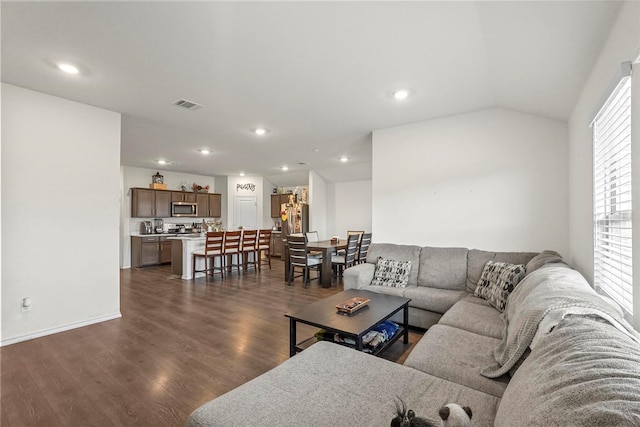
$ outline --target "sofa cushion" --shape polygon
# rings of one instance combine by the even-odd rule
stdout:
[[[412,267],[409,277],[408,286],[416,286],[418,274],[419,260],[421,248],[418,246],[383,243],[372,243],[369,248],[369,251],[367,255],[367,263],[371,263],[376,264],[379,257],[381,257],[401,261],[411,261]]]
[[[453,327],[477,334],[486,336],[498,339],[502,338],[504,330],[504,321],[500,312],[488,305],[480,304],[465,299],[461,299],[440,318],[439,324]]]
[[[492,395],[500,398],[507,386],[509,376],[504,376],[496,380],[483,377],[480,372],[487,364],[493,361],[493,350],[500,340],[476,334],[439,323],[431,327],[414,347],[404,364],[427,373]]]
[[[464,290],[465,288],[467,272],[467,257],[468,249],[464,248],[447,248],[423,247],[421,251],[418,278],[418,286],[426,286],[445,289]]]
[[[407,286],[412,265],[411,261],[402,261],[379,257],[376,266],[371,284],[374,286],[380,286],[403,287]]]
[[[497,426],[640,426],[640,345],[612,326],[589,317],[568,316],[558,324],[554,330],[541,339],[514,375],[502,399],[495,422]]]
[[[486,299],[490,304],[501,312],[503,312],[506,306],[508,296],[515,288],[520,281],[526,274],[525,266],[521,264],[517,265],[501,262],[488,261],[485,266],[475,291],[474,295]]]
[[[465,295],[465,291],[461,291],[424,287],[419,286],[417,287],[409,287],[405,288],[404,295],[405,298],[410,298],[409,307],[413,307],[431,311],[438,313],[444,313],[448,310]]]
[[[468,253],[467,258],[467,277],[466,288],[469,293],[474,293],[478,282],[480,278],[485,265],[489,261],[505,262],[512,264],[521,264],[526,265],[538,253],[522,252],[492,252],[475,249],[471,249]]]
[[[498,398],[425,373],[417,370],[335,344],[326,342],[319,342],[262,375],[223,395],[201,406],[190,415],[187,422],[187,427],[206,426],[242,427],[259,426],[297,427],[302,425],[315,426],[345,425],[354,426],[388,426],[395,413],[397,395],[418,415],[438,420],[438,409],[446,403],[455,402],[472,407],[474,425],[492,425],[499,402]]]

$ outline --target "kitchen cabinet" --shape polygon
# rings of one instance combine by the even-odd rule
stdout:
[[[198,212],[198,217],[209,218],[221,218],[221,194],[212,193],[212,194],[205,193],[201,193],[196,195],[196,199]]]
[[[171,263],[171,241],[165,236],[131,236],[131,264],[133,268],[153,266],[161,264]]]
[[[279,218],[281,214],[281,205],[289,202],[289,194],[271,194],[271,218]],[[294,194],[294,200],[297,200],[297,196]]]
[[[283,252],[284,246],[282,238],[282,234],[280,231],[276,232],[277,231],[272,231],[270,244],[271,256],[281,257]]]
[[[167,264],[171,263],[172,259],[172,241],[167,239],[167,237],[160,236],[159,249],[160,250],[159,257],[159,264]]]
[[[158,190],[138,188],[131,188],[131,217],[148,218],[165,218],[171,216],[171,202],[172,192],[164,190]]]
[[[196,193],[193,192],[175,191],[171,193],[171,200],[174,202],[178,202],[182,201],[187,202],[196,202]]]

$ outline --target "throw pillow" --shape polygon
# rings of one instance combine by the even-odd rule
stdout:
[[[506,306],[508,296],[520,281],[526,274],[525,266],[521,264],[517,265],[501,262],[488,261],[485,265],[482,274],[475,291],[474,295],[487,300],[490,304],[501,312],[503,312]]]
[[[405,287],[407,286],[411,269],[411,261],[398,261],[379,257],[371,284],[372,285],[396,287]]]

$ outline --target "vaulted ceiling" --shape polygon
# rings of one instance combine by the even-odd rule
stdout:
[[[331,182],[371,178],[371,131],[496,106],[566,121],[619,11],[620,1],[437,2],[1,2],[2,81],[122,113],[122,165],[207,175],[259,174],[279,185],[297,185],[310,168]],[[74,76],[56,69],[59,62],[74,63],[81,71]],[[181,98],[204,105],[200,109],[188,110],[172,105]],[[410,96],[402,102],[393,99],[393,90],[407,88]],[[269,133],[259,137],[250,131],[262,126]],[[157,166],[158,159],[168,160],[170,165]],[[212,151],[208,156],[198,152],[205,147]]]

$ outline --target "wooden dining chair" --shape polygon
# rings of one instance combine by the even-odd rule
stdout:
[[[308,243],[314,243],[319,241],[319,235],[317,231],[311,231],[305,233],[306,238]],[[308,254],[309,256],[318,258],[318,257],[322,258],[322,252],[320,251],[310,251]]]
[[[225,236],[223,248],[223,253],[225,261],[225,267],[228,272],[232,272],[234,266],[239,273],[240,269],[241,240],[242,232],[240,231],[226,231]],[[233,262],[233,258],[235,255],[236,261],[235,265]]]
[[[371,241],[372,233],[364,233],[361,237],[360,242],[358,246],[358,254],[356,258],[356,263],[365,263]]]
[[[261,265],[265,264],[269,266],[269,269],[271,269],[271,244],[272,230],[268,229],[260,229],[258,235],[257,249],[258,259],[258,269],[260,272]],[[263,253],[266,256],[263,260]]]
[[[213,276],[218,271],[222,278],[224,278],[224,263],[223,254],[224,232],[208,232],[206,235],[205,245],[204,249],[195,251],[193,252],[192,263],[193,279],[195,279],[196,272],[204,272],[207,282],[209,279],[209,275]],[[196,259],[204,257],[204,270],[196,270]],[[220,260],[219,267],[214,266],[216,258]]]
[[[332,265],[336,271],[337,275],[341,277],[344,270],[354,265],[355,261],[356,253],[358,249],[358,235],[354,234],[348,236],[346,249],[344,255],[339,255],[337,254],[332,256]]]
[[[289,266],[288,285],[291,286],[293,280],[297,277],[303,277],[303,286],[306,288],[309,281],[317,279],[320,277],[320,269],[322,262],[322,258],[312,257],[308,256],[307,249],[307,240],[305,235],[300,236],[290,235],[287,238],[289,254]],[[310,272],[313,268],[317,271],[317,275],[314,279],[310,278]],[[300,275],[294,276],[295,270],[300,269]]]
[[[248,266],[251,264],[256,272],[258,269],[258,251],[257,246],[258,234],[258,230],[248,230],[246,229],[242,231],[241,248],[243,269],[245,272],[248,270]]]

